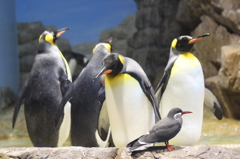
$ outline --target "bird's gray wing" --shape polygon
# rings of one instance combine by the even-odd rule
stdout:
[[[16,104],[15,106],[12,122],[12,128],[14,128],[18,113],[20,109],[21,105],[22,102],[25,97],[25,96],[27,89],[28,82],[29,78],[28,77],[24,84],[19,94],[19,96]]]
[[[129,62],[128,69],[125,70],[121,73],[126,73],[135,78],[139,83],[143,91],[151,103],[152,104],[155,115],[155,118],[156,122],[161,119],[161,118],[158,107],[157,106],[157,102],[155,97],[155,93],[153,88],[148,78],[145,73],[142,69],[140,65],[135,61],[129,58],[125,58],[125,61],[126,63]]]
[[[142,144],[156,143],[159,142],[165,142],[169,140],[175,136],[176,136],[179,131],[180,131],[181,127],[181,123],[175,120],[170,120],[165,118],[165,119],[160,121],[154,125],[152,129],[146,134],[141,137],[140,137],[138,142]]]
[[[222,114],[222,110],[220,105],[217,99],[214,94],[210,91],[211,90],[205,87],[204,101],[204,105],[210,108],[211,110],[214,114],[217,119],[221,120],[223,115]]]

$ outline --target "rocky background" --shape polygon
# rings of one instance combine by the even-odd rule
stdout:
[[[105,30],[99,35],[99,41],[104,41],[113,35],[113,52],[117,52],[134,59],[144,68],[154,87],[155,87],[161,78],[168,59],[170,46],[171,42],[174,38],[184,34],[195,36],[208,32],[210,36],[194,44],[192,51],[202,63],[206,84],[213,91],[220,103],[225,117],[240,120],[240,0],[230,0],[226,1],[220,0],[204,0],[200,1],[192,0],[135,0],[138,10],[136,15],[130,15],[116,27]],[[20,68],[20,87],[22,86],[30,72],[37,51],[39,35],[45,30],[56,30],[56,26],[45,26],[40,22],[32,22],[28,23],[18,23],[19,58]],[[71,46],[67,39],[60,38],[57,42],[60,49],[68,60],[72,59],[76,60],[77,65],[72,74],[74,80],[78,75],[84,66],[83,57],[84,56],[90,59],[92,55],[92,48],[99,42],[88,42]],[[11,120],[13,109],[11,107],[0,110],[0,140],[6,140],[15,138],[15,136],[27,138],[25,123],[22,108],[17,121],[15,130],[11,131]],[[209,133],[213,136],[220,132],[222,133],[217,135],[233,135],[240,134],[240,129],[239,122],[224,118],[221,125],[216,127],[216,119],[204,120],[209,125],[203,124],[203,135]],[[9,91],[10,98],[6,98],[5,103],[1,103],[1,106],[13,105],[15,99]],[[230,122],[235,124],[229,127]],[[71,145],[67,142],[66,146]]]
[[[103,31],[99,37],[99,41],[103,41],[112,36],[114,37],[113,44],[113,51],[135,59],[143,67],[155,87],[162,75],[168,59],[171,41],[176,37],[184,34],[196,36],[209,32],[210,36],[195,44],[192,51],[198,58],[201,61],[206,81],[206,86],[210,87],[222,105],[224,115],[229,118],[240,119],[240,62],[240,0],[230,0],[226,1],[220,0],[204,0],[200,1],[192,0],[135,0],[138,10],[136,15],[130,15],[116,27]],[[28,23],[18,24],[19,57],[20,61],[21,81],[22,86],[31,68],[37,49],[39,35],[45,30],[56,30],[55,26],[43,26],[41,22]],[[97,42],[90,42],[76,45],[71,47],[67,39],[58,39],[58,47],[66,54],[70,52],[74,55],[79,54],[85,55],[90,60],[92,49]],[[82,68],[80,61],[73,74],[74,78],[79,74]]]

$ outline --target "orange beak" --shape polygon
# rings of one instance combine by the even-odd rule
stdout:
[[[205,37],[211,35],[208,33],[206,33],[202,35],[194,38],[189,41],[188,44],[192,44],[200,40]]]
[[[58,38],[66,31],[71,29],[69,28],[64,28],[57,30],[57,36],[56,37]]]

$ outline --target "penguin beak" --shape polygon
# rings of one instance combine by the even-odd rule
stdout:
[[[211,35],[209,33],[205,33],[205,34],[199,36],[192,39],[188,42],[188,44],[192,44],[200,40],[205,37]]]
[[[69,28],[64,28],[57,30],[57,34],[56,37],[58,38],[66,31],[71,29]]]
[[[193,113],[191,111],[182,111],[182,115],[184,114]]]
[[[111,69],[103,68],[96,76],[95,78],[98,78],[99,76],[111,73],[113,71]]]
[[[114,37],[110,37],[107,41],[107,43],[112,44],[113,38]]]

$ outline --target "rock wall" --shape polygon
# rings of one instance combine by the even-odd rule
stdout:
[[[113,52],[117,52],[135,59],[143,67],[155,87],[161,78],[168,59],[171,41],[176,37],[180,35],[186,34],[194,36],[200,35],[209,31],[210,36],[195,44],[192,51],[198,58],[202,64],[207,86],[211,88],[222,106],[224,115],[231,118],[240,119],[240,90],[239,85],[240,81],[239,52],[238,46],[240,42],[240,0],[234,0],[225,1],[221,0],[205,0],[201,1],[191,0],[135,0],[138,10],[136,15],[129,15],[124,21],[114,28],[103,31],[99,37],[100,41],[104,41],[112,36],[114,37],[113,46]],[[29,73],[37,50],[38,37],[46,29],[53,30],[57,28],[53,26],[45,26],[40,22],[35,22],[31,23],[24,23],[18,24],[19,56],[20,60],[21,84],[22,85]],[[66,39],[59,39],[58,43],[60,50],[69,50],[75,52],[84,54],[90,60],[92,49],[97,42],[92,42],[80,44],[71,47]],[[80,73],[82,66],[76,68],[74,75],[75,77]]]
[[[238,47],[240,42],[240,0],[234,0],[225,1],[219,0],[204,1],[188,0],[173,1],[163,0],[156,0],[152,1],[146,0],[135,0],[138,8],[136,16],[136,24],[137,32],[128,41],[128,46],[129,44],[127,55],[139,62],[146,72],[155,87],[159,81],[160,81],[169,56],[169,50],[171,42],[174,38],[184,34],[196,36],[209,32],[210,36],[201,41],[196,43],[191,52],[196,55],[202,64],[207,86],[211,88],[223,107],[223,112],[225,116],[237,119],[240,119],[240,98],[239,83],[240,71],[239,51]]]
[[[148,159],[157,159],[155,158],[168,159],[170,158],[173,159],[185,158],[190,159],[208,158],[215,159],[224,159],[228,158],[235,159],[240,159],[240,153],[239,149],[235,148],[228,148],[213,146],[193,146],[191,147],[175,147],[175,150],[171,151],[168,151],[165,149],[160,148],[160,150],[156,150],[136,153],[131,156],[127,148],[120,149],[116,148],[95,148],[73,147],[49,148],[6,148],[0,149],[0,158],[24,159],[28,158],[41,159],[39,158],[52,159],[64,159],[66,158],[83,159],[139,159],[147,158]]]

